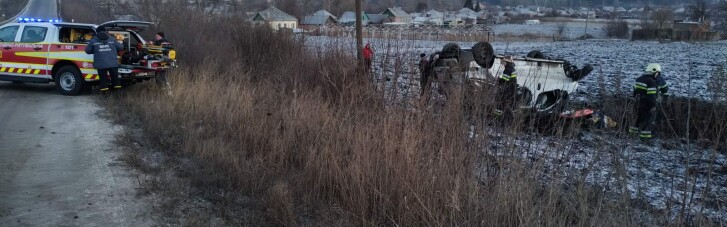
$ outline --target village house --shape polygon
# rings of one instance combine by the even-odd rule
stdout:
[[[356,13],[353,11],[348,11],[343,13],[339,20],[339,23],[343,26],[355,26],[356,22]],[[371,21],[369,17],[369,15],[364,12],[362,12],[362,22],[363,26],[367,26],[370,22]]]
[[[302,29],[309,30],[317,29],[323,27],[330,27],[336,25],[338,22],[338,18],[329,12],[325,10],[320,10],[311,15],[305,16],[303,20],[300,22],[300,26]]]
[[[392,23],[400,23],[407,24],[411,23],[412,19],[410,15],[400,8],[396,7],[398,8],[390,8],[386,9],[386,10],[380,14],[388,16],[387,17],[387,22]]]
[[[290,15],[275,7],[271,7],[258,13],[253,17],[252,21],[256,23],[264,23],[269,25],[273,30],[288,29],[298,29],[298,19]]]

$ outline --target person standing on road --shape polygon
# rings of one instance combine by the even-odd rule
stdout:
[[[100,81],[100,91],[108,91],[109,74],[110,74],[113,85],[116,90],[122,88],[118,74],[118,52],[124,47],[121,43],[114,39],[102,28],[97,31],[97,35],[89,42],[85,50],[86,54],[93,54],[94,58],[93,67],[98,70]]]
[[[516,97],[518,84],[517,81],[517,76],[514,62],[512,56],[506,56],[502,58],[502,63],[505,67],[503,72],[498,78],[499,95],[498,100],[498,104],[497,108],[495,112],[496,115],[502,115],[506,111],[511,111],[515,105],[515,101]]]
[[[635,108],[637,113],[637,118],[635,124],[628,129],[631,134],[638,134],[642,141],[648,141],[653,138],[653,133],[652,131],[655,123],[657,99],[659,87],[659,79],[661,72],[661,68],[659,64],[653,63],[647,66],[644,74],[636,80],[634,87],[633,95],[636,100],[636,104]]]

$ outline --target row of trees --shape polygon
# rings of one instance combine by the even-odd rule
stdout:
[[[706,21],[710,19],[726,21],[727,19],[727,2],[722,2],[721,4],[713,6],[711,11],[710,9],[710,5],[703,0],[697,0],[694,4],[688,7],[688,14],[691,20],[696,21]],[[642,18],[641,27],[645,29],[662,29],[666,28],[674,21],[675,17],[673,9],[669,8],[650,9],[648,17]],[[608,36],[622,38],[628,35],[628,26],[625,22],[616,20],[610,23],[606,28]],[[722,25],[723,32],[727,32],[727,26]],[[713,17],[719,17],[717,18],[711,18]]]

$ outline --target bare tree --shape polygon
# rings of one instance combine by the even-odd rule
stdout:
[[[419,12],[423,12],[428,11],[426,10],[430,7],[429,6],[427,3],[423,2],[419,2],[416,7],[416,11]]]
[[[285,12],[297,18],[302,18],[304,15],[303,9],[302,9],[301,5],[298,4],[298,0],[280,0],[276,1],[276,7]]]
[[[608,37],[619,38],[627,38],[629,34],[629,30],[628,23],[622,20],[612,20],[606,25],[605,29]]]
[[[673,12],[671,9],[665,8],[661,8],[656,10],[651,13],[651,20],[654,25],[656,29],[662,29],[673,20],[674,16]]]
[[[707,16],[707,3],[703,0],[697,0],[695,4],[690,6],[689,8],[691,12],[692,19],[697,20],[701,22],[705,20]]]

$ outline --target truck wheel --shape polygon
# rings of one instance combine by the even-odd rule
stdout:
[[[474,59],[477,64],[489,70],[494,64],[495,55],[493,46],[487,42],[479,42],[473,46],[472,49]]]
[[[545,56],[541,51],[537,50],[532,50],[534,51],[530,51],[527,55],[528,58],[543,59],[545,59]]]
[[[582,69],[576,70],[567,76],[575,81],[578,81],[582,79],[592,72],[593,71],[593,67],[590,65],[585,65]]]
[[[461,50],[460,46],[458,44],[454,43],[447,43],[443,48],[440,54],[441,58],[454,58],[458,57]]]
[[[72,66],[68,65],[60,68],[54,76],[56,88],[61,94],[66,95],[78,95],[82,90],[85,82],[79,70]]]

